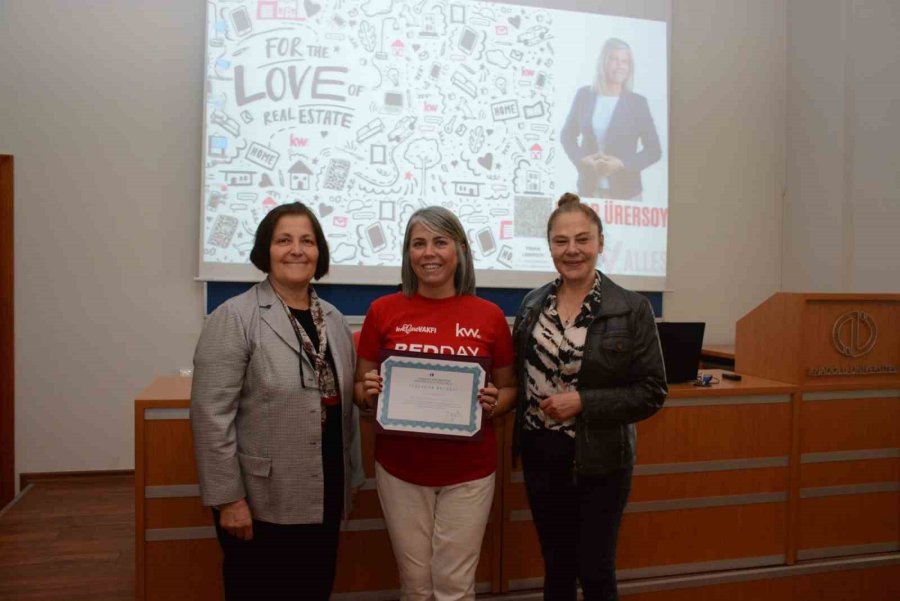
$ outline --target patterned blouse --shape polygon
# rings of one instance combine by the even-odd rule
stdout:
[[[545,429],[565,432],[569,437],[575,438],[575,418],[559,422],[545,415],[539,408],[540,401],[556,393],[576,389],[577,378],[581,365],[588,326],[599,311],[601,303],[600,276],[598,272],[592,289],[585,298],[580,312],[570,324],[564,325],[559,316],[557,306],[557,292],[561,279],[557,279],[531,334],[525,353],[526,395],[528,405],[524,417],[524,429],[529,430]]]

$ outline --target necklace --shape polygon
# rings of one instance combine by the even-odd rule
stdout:
[[[579,303],[569,307],[570,303],[559,303],[560,299],[557,297],[557,313],[562,324],[567,329],[575,320],[580,313],[581,307],[583,303]]]

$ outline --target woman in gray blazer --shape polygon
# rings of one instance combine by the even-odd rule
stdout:
[[[246,292],[225,302],[208,317],[196,349],[191,404],[191,421],[203,505],[212,506],[218,538],[224,554],[223,575],[226,600],[263,599],[328,599],[333,585],[340,520],[349,513],[352,494],[364,481],[360,448],[357,411],[353,403],[355,350],[347,323],[340,311],[317,296],[310,282],[328,273],[329,251],[320,224],[308,207],[297,202],[277,207],[260,222],[250,259],[268,277]]]

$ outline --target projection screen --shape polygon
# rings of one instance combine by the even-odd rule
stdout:
[[[437,204],[454,210],[466,229],[480,286],[533,287],[554,277],[546,239],[546,220],[562,191],[578,192],[599,214],[605,227],[605,248],[598,265],[622,284],[644,290],[662,290],[665,285],[668,213],[668,68],[669,62],[668,3],[605,2],[511,3],[454,0],[300,0],[224,0],[207,3],[206,62],[199,280],[255,281],[262,277],[248,262],[257,224],[272,207],[297,200],[309,205],[321,220],[333,257],[328,283],[391,284],[399,282],[402,240],[407,219],[418,208]],[[617,15],[599,13],[612,7]]]

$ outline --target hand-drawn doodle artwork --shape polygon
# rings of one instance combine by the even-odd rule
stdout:
[[[393,4],[393,0],[368,0],[363,3],[362,9],[364,14],[368,17],[372,17],[386,14],[390,12]]]
[[[442,158],[439,147],[438,142],[433,139],[420,138],[410,143],[406,148],[403,158],[422,170],[421,189],[424,191],[427,187],[427,169],[435,166],[439,164]]]
[[[301,191],[310,190],[310,179],[313,174],[307,165],[302,160],[298,160],[287,170],[290,175],[290,190]]]
[[[341,242],[338,246],[331,251],[331,260],[337,264],[349,263],[355,260],[357,256],[357,251],[356,247],[346,242]]]
[[[374,52],[377,41],[376,38],[376,33],[374,27],[367,21],[361,21],[359,28],[359,34],[360,42],[365,50],[365,51],[370,53]]]
[[[221,248],[226,248],[229,246],[238,226],[238,220],[233,216],[219,214],[213,224],[211,232],[207,239],[207,244],[213,246]]]
[[[601,48],[594,31],[613,32],[638,43],[642,31],[666,33],[664,23],[474,0],[207,0],[206,118],[203,138],[202,265],[248,264],[247,245],[260,219],[276,205],[299,200],[314,208],[333,247],[331,255],[336,266],[400,267],[400,244],[409,215],[423,205],[444,205],[459,215],[469,235],[477,268],[520,271],[553,269],[544,241],[546,221],[556,190],[574,190],[578,174],[562,145],[561,131],[578,87],[589,84]],[[666,159],[643,171],[644,202],[668,211]],[[665,75],[665,42],[660,57],[634,54],[644,86],[647,63],[657,58]],[[667,109],[651,102],[650,111],[659,132],[667,132]],[[615,215],[615,209],[598,198],[595,209]],[[634,235],[632,246],[647,245],[647,235]],[[657,229],[664,249],[666,230]]]
[[[325,178],[324,188],[334,190],[342,190],[345,185],[350,167],[350,162],[345,159],[331,159],[328,165],[328,169]]]
[[[469,149],[471,153],[475,154],[479,153],[485,142],[484,128],[480,125],[471,130],[469,137]]]

